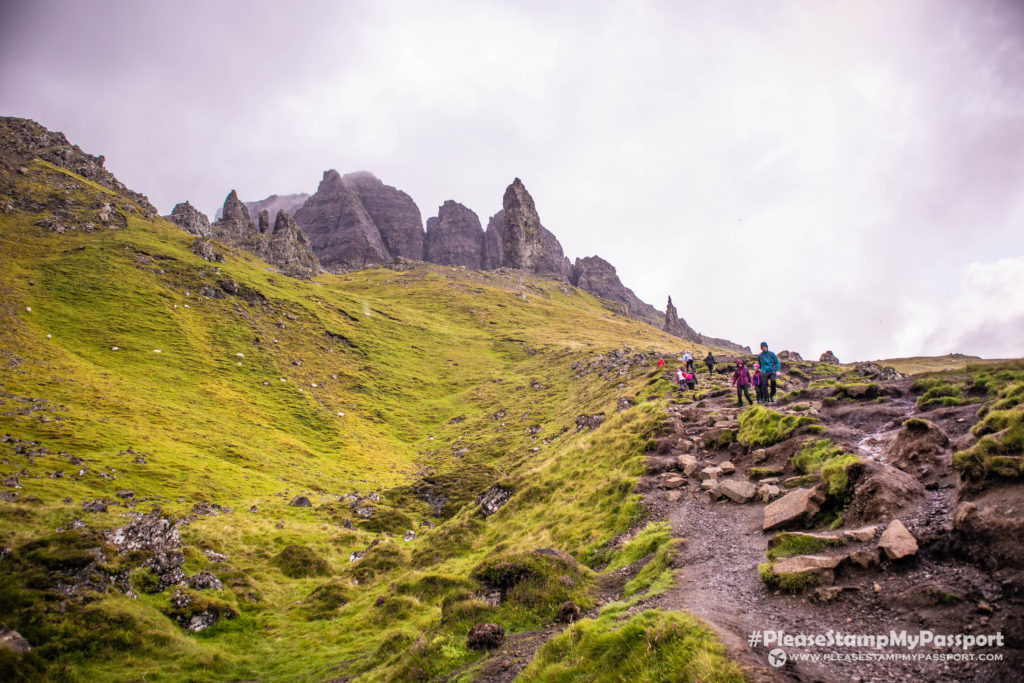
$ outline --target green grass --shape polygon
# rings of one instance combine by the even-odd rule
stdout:
[[[741,444],[751,447],[769,446],[788,439],[796,429],[802,426],[813,424],[817,420],[809,416],[801,416],[785,415],[756,404],[740,414],[738,419],[739,425],[737,440]]]
[[[449,675],[482,656],[463,647],[466,633],[477,620],[494,620],[513,631],[545,625],[562,598],[590,605],[595,567],[652,556],[627,589],[634,596],[660,591],[670,581],[673,547],[665,529],[654,524],[617,552],[608,551],[612,539],[643,522],[644,511],[634,485],[644,470],[644,452],[662,431],[670,386],[649,361],[603,373],[598,359],[624,347],[668,355],[676,345],[657,330],[609,313],[594,297],[556,282],[424,265],[401,271],[378,269],[298,281],[273,273],[251,255],[217,246],[227,260],[211,265],[191,253],[192,238],[162,221],[126,211],[127,227],[56,235],[34,225],[40,214],[0,214],[0,349],[0,434],[36,444],[30,461],[19,442],[0,443],[4,477],[26,468],[18,503],[0,503],[0,529],[14,554],[0,565],[0,620],[29,638],[34,653],[14,664],[6,654],[0,665],[72,680],[314,680],[357,675],[378,681]],[[101,532],[124,525],[128,510],[114,506],[106,513],[82,513],[83,501],[114,496],[122,487],[135,490],[139,513],[158,507],[177,519],[202,500],[233,508],[232,513],[198,517],[180,528],[187,572],[210,571],[224,582],[224,591],[195,593],[188,608],[175,608],[139,559],[109,551],[98,575],[126,573],[139,596],[135,601],[111,588],[67,601],[53,589],[64,572],[88,562]],[[84,217],[111,194],[57,168],[33,161],[28,175],[14,177],[12,193],[41,202],[58,201]],[[501,561],[521,562],[536,570],[510,588],[496,608],[474,597],[489,581],[485,568]],[[178,623],[201,607],[232,615],[197,635]],[[483,517],[476,496],[498,483],[513,495],[495,515]],[[605,414],[599,429],[574,432],[577,415]],[[53,534],[77,516],[86,520],[88,531]],[[535,549],[567,552],[572,562],[537,559]],[[288,506],[298,493],[311,498],[312,509]],[[429,491],[445,502],[437,515],[425,498]],[[619,395],[637,400],[635,407],[617,412]],[[223,564],[206,560],[205,548],[228,556]],[[571,370],[576,361],[598,368],[582,375]],[[353,505],[374,508],[370,518],[357,515]]]
[[[970,448],[954,453],[953,464],[972,485],[981,486],[987,480],[1014,480],[1024,478],[1024,381],[1019,381],[1020,373],[1013,371],[1006,371],[999,377],[988,376],[981,379],[987,391],[999,388],[996,396],[979,410],[981,421],[972,427],[972,433],[980,439]]]
[[[610,615],[578,622],[545,645],[535,659],[517,680],[530,681],[712,681],[745,681],[741,668],[726,658],[724,648],[711,631],[694,617],[684,614],[649,610],[621,621]]]
[[[792,556],[818,553],[830,547],[838,546],[843,544],[842,539],[830,539],[814,537],[804,534],[797,534],[786,532],[782,532],[773,537],[766,555],[769,561],[773,561]]]
[[[827,491],[830,497],[839,498],[843,496],[849,485],[848,469],[859,462],[859,458],[855,455],[847,452],[835,445],[829,439],[819,439],[805,442],[798,453],[790,460],[793,468],[807,475],[818,474],[826,485]]]

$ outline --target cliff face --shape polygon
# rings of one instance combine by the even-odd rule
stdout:
[[[287,276],[308,279],[320,272],[320,266],[306,235],[290,215],[282,211],[278,212],[273,232],[268,231],[269,217],[266,211],[261,211],[258,217],[259,229],[250,219],[247,207],[238,199],[236,191],[232,190],[227,197],[221,212],[221,218],[212,225],[212,236],[230,246],[252,252]]]
[[[502,211],[493,218],[488,226],[488,231],[495,231],[495,237],[486,239],[489,246],[494,241],[500,243],[500,267],[512,268],[569,281],[571,273],[571,266],[555,236],[542,226],[533,201],[520,179],[516,178],[505,192]],[[488,266],[499,260],[488,254]]]
[[[250,220],[256,223],[260,212],[266,211],[269,216],[276,216],[280,210],[293,215],[309,197],[309,193],[296,193],[294,194],[280,195],[274,194],[262,200],[251,202],[244,202],[249,214]]]
[[[344,175],[341,182],[345,188],[356,194],[376,227],[387,250],[393,259],[399,257],[418,260],[424,260],[424,232],[422,218],[418,207],[408,194],[384,183],[369,172],[361,171]]]
[[[187,232],[202,237],[210,237],[212,233],[211,225],[207,216],[195,208],[187,201],[176,205],[170,215],[163,217]]]
[[[570,281],[575,286],[608,301],[618,304],[623,315],[641,320],[656,327],[661,324],[662,315],[660,311],[639,299],[633,291],[623,285],[618,276],[615,267],[597,255],[576,260],[573,266]]]
[[[477,215],[462,204],[449,200],[439,207],[438,216],[428,219],[423,260],[443,265],[460,266],[473,269],[484,269],[484,233]]]
[[[308,237],[313,250],[323,267],[330,271],[338,272],[387,263],[393,260],[377,228],[358,195],[347,188],[338,172],[333,169],[325,172],[316,193],[308,198],[301,208],[297,210],[294,217]]]

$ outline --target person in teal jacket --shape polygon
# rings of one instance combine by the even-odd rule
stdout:
[[[780,369],[780,364],[778,358],[775,353],[770,351],[766,342],[762,341],[760,345],[761,351],[758,356],[758,363],[761,370],[762,380],[765,384],[768,402],[775,402],[776,388],[776,376]]]

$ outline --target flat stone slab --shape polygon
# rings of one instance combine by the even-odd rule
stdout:
[[[757,493],[757,488],[754,483],[747,481],[742,481],[731,480],[720,483],[720,492],[735,503],[743,504],[753,500]]]
[[[709,466],[702,469],[700,474],[703,480],[716,479],[722,472],[721,468],[713,466]]]
[[[855,529],[842,531],[844,537],[852,541],[865,542],[871,541],[877,533],[878,525],[872,525]]]
[[[766,506],[763,527],[765,531],[785,525],[806,516],[811,516],[817,513],[822,499],[821,494],[815,489],[797,488]]]
[[[899,519],[893,519],[883,533],[879,541],[879,547],[891,561],[914,555],[918,552],[918,545],[914,537]]]
[[[685,476],[691,476],[699,467],[698,461],[694,456],[687,454],[682,454],[677,457],[677,467],[682,471]]]
[[[830,573],[846,559],[846,555],[801,555],[783,559],[771,567],[774,575],[779,576],[786,574],[810,573],[824,576],[826,571]]]

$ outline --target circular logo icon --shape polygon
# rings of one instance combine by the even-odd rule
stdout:
[[[780,648],[776,648],[769,652],[768,657],[769,664],[775,667],[782,667],[786,662],[788,658],[786,652]]]

